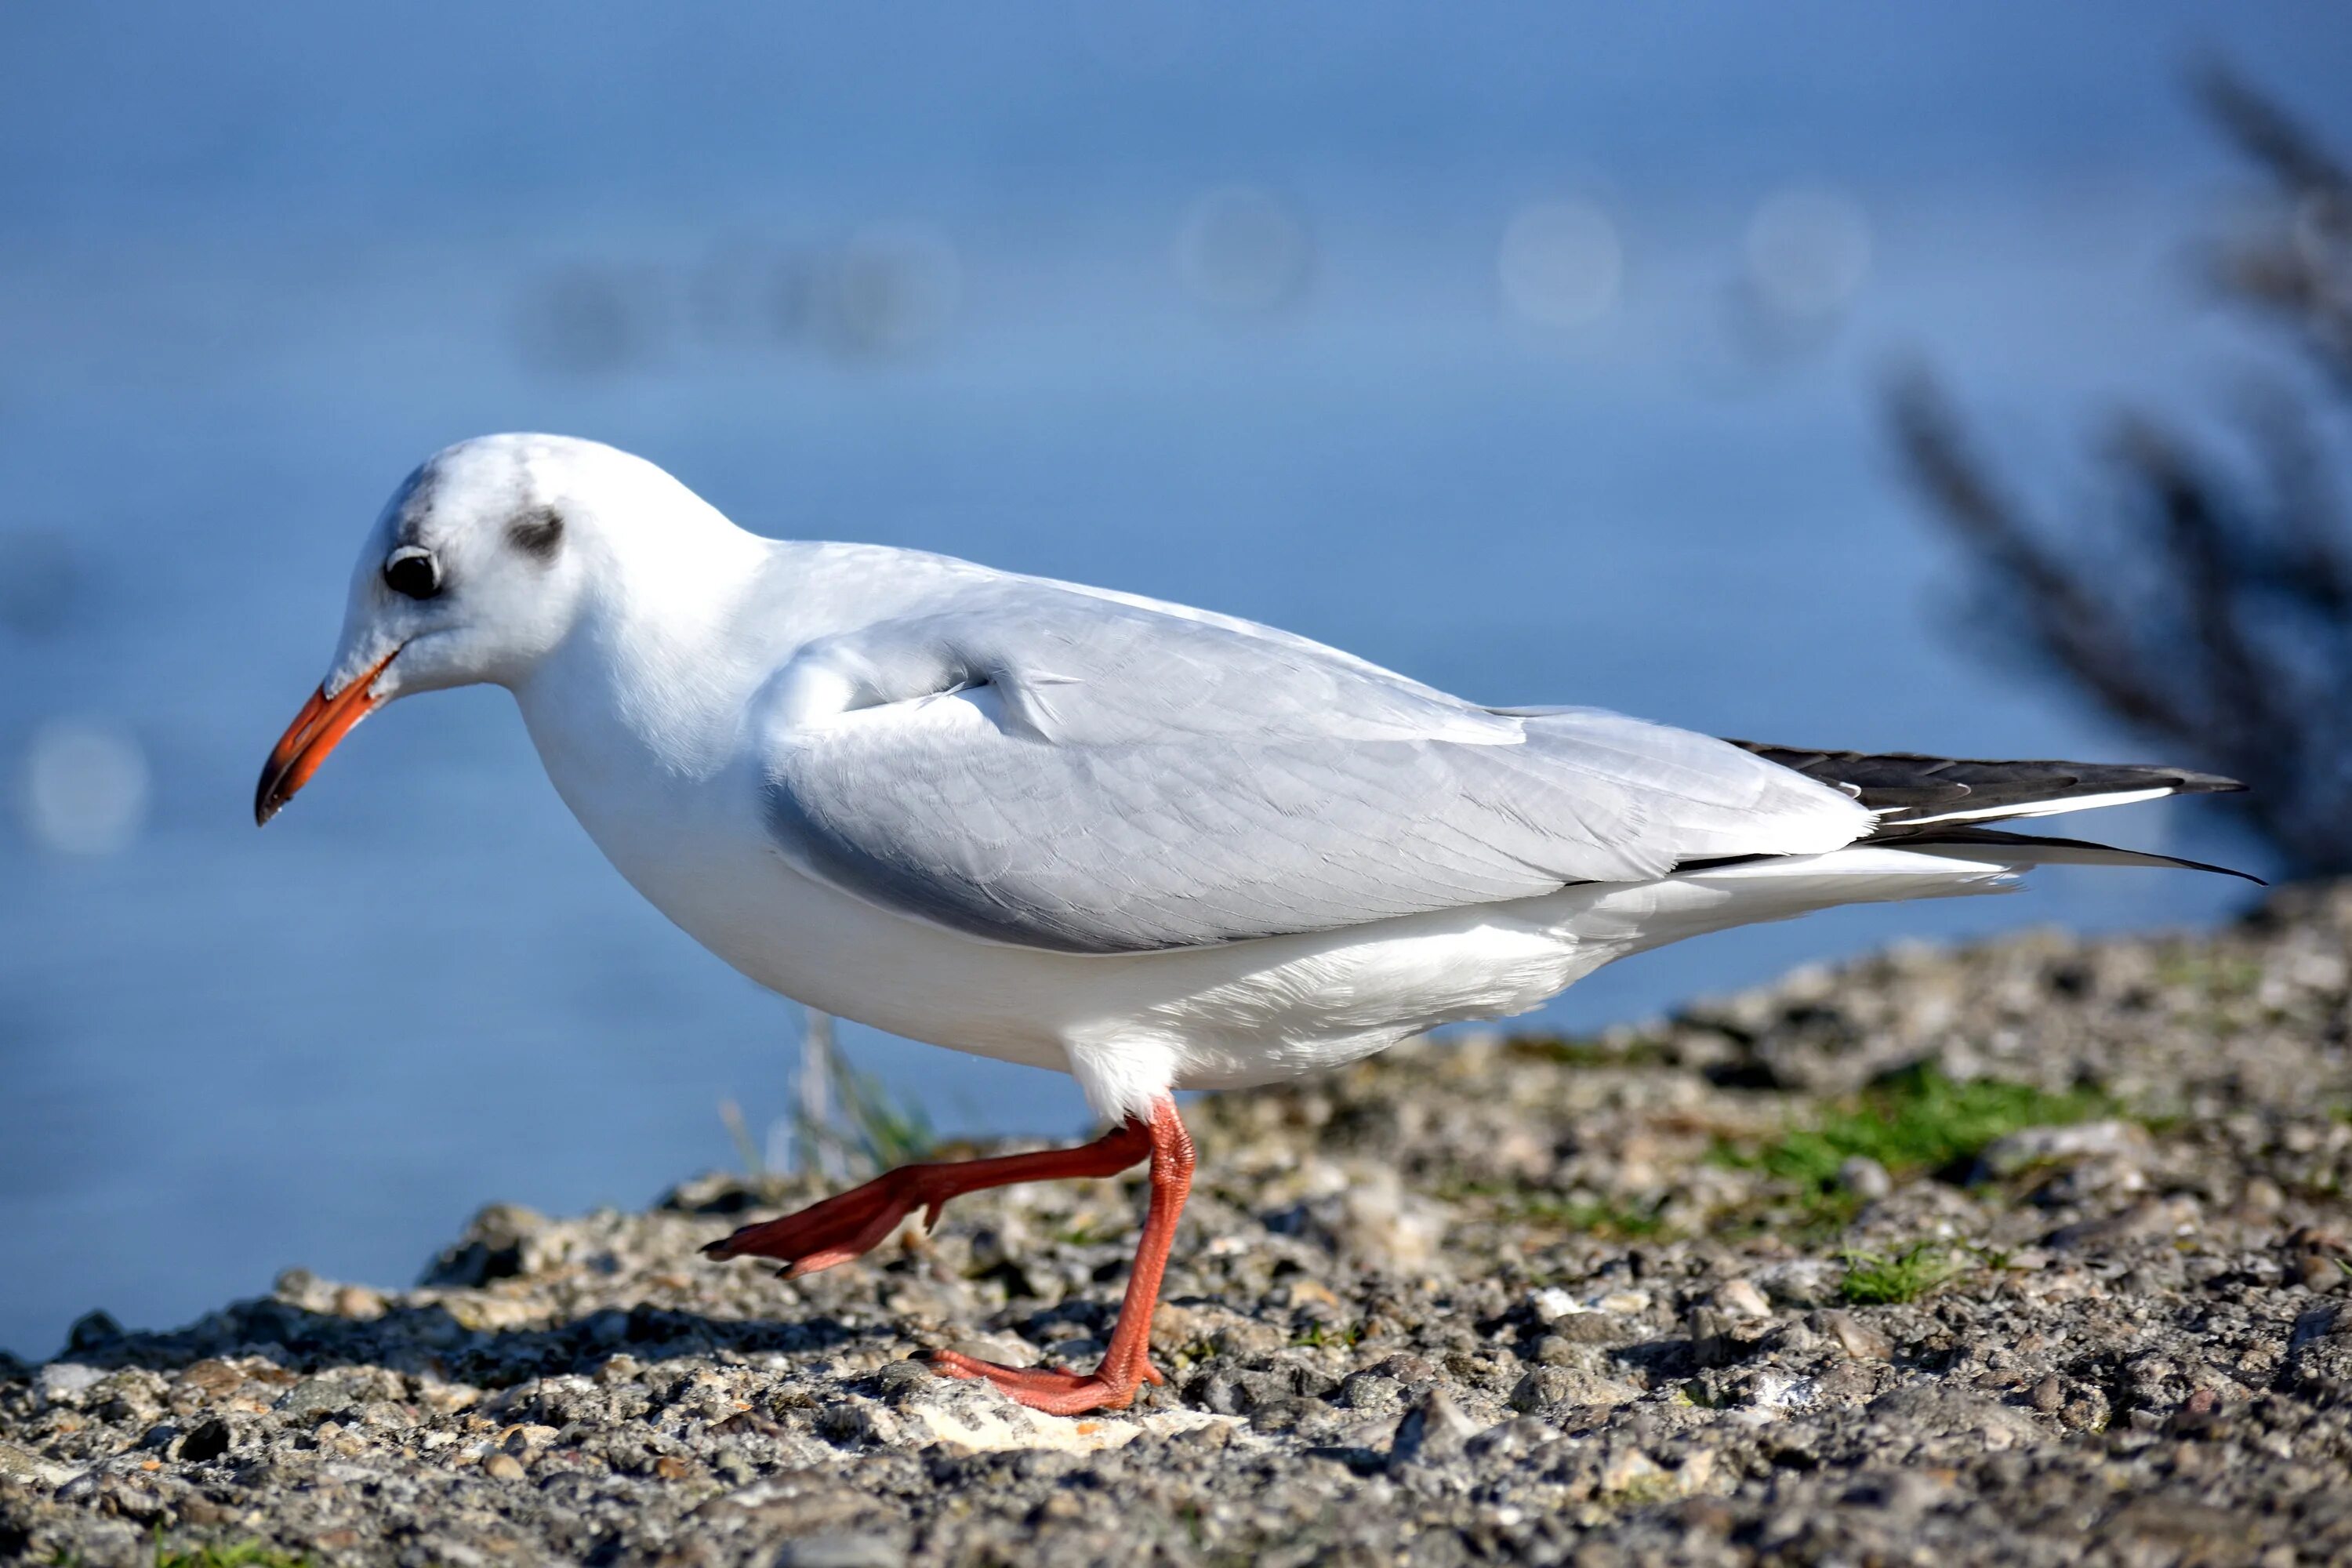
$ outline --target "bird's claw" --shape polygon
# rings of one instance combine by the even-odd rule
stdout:
[[[1082,1373],[1056,1368],[1014,1368],[944,1350],[931,1352],[926,1360],[933,1371],[949,1377],[987,1381],[1017,1403],[1047,1414],[1068,1415],[1126,1408],[1134,1403],[1140,1383],[1163,1384],[1163,1376],[1145,1359],[1122,1375],[1108,1358],[1095,1373]]]
[[[782,1260],[777,1278],[795,1279],[855,1259],[886,1241],[911,1212],[923,1207],[933,1223],[945,1198],[929,1198],[904,1171],[893,1173],[780,1218],[747,1226],[701,1248],[702,1255],[717,1261],[752,1255]]]

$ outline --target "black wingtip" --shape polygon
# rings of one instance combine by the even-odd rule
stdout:
[[[2257,887],[2268,889],[2271,885],[2266,879],[2249,872],[2216,864],[2200,862],[2176,857],[2164,857],[2172,866],[2181,868],[2222,875],[2248,881]]]
[[[2187,794],[2213,793],[2245,793],[2250,786],[2238,780],[2222,775],[2182,771],[2176,771],[2173,776],[2173,786],[2177,793]]]
[[[1895,847],[1932,850],[1938,846],[2021,848],[2029,852],[2036,848],[2071,850],[2115,857],[2114,864],[2156,866],[2222,875],[2267,888],[2271,884],[2256,875],[2232,868],[2150,851],[2134,850],[2089,840],[2012,832],[1997,828],[1921,829],[1913,835],[1894,841]]]
[[[2061,812],[2100,802],[2097,797],[2154,792],[2165,795],[2240,793],[2248,788],[2241,780],[2167,764],[2103,763],[2063,761],[1948,758],[1918,753],[1819,751],[1736,740],[1727,742],[1843,792],[1878,814],[1883,830],[1958,820],[1990,821]]]

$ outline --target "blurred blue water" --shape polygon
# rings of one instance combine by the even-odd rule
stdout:
[[[653,456],[756,531],[908,543],[1265,617],[1488,701],[1596,702],[1717,731],[1805,743],[2116,756],[2131,748],[2033,679],[1972,655],[1952,565],[1892,475],[1872,398],[1892,355],[1927,351],[1966,388],[2023,473],[2054,498],[2081,489],[2070,445],[2111,399],[2213,413],[2246,363],[2239,338],[2197,302],[2181,250],[2231,174],[2176,90],[2180,62],[2213,44],[2339,130],[2352,37],[2331,6],[2038,6],[1605,7],[1354,8],[1344,35],[1310,7],[745,9],[412,5],[363,21],[308,7],[0,9],[0,757],[16,795],[60,719],[125,738],[151,775],[150,807],[117,853],[61,853],[28,805],[0,826],[0,1345],[47,1352],[80,1310],[170,1322],[300,1261],[331,1275],[399,1281],[481,1200],[629,1204],[729,1153],[714,1105],[735,1095],[756,1124],[783,1110],[795,1015],[703,954],[621,885],[552,797],[502,694],[470,692],[403,706],[362,729],[278,827],[256,836],[246,811],[261,754],[323,669],[355,541],[399,474],[445,441],[500,427],[592,434]],[[2058,874],[2019,898],[1853,912],[1716,939],[1606,972],[1555,1007],[1559,1022],[1598,1023],[1888,940],[2054,921],[2094,928],[2213,918],[2238,891],[2186,876]],[[1841,309],[1791,328],[1758,313],[1743,237],[1772,192],[1811,184],[1843,192],[1869,223],[1868,272]],[[1498,280],[1498,246],[1526,203],[1566,196],[1606,216],[1619,242],[1609,308],[1573,329],[1530,322]],[[851,1050],[956,1130],[1074,1131],[1085,1113],[1065,1081],[848,1030]],[[1204,193],[1239,184],[1272,206],[1276,229],[1195,255]],[[2116,836],[2163,843],[2175,819],[2145,807]]]

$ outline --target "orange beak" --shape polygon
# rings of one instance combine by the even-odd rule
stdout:
[[[257,826],[266,825],[310,778],[346,733],[382,704],[370,694],[373,684],[394,656],[387,656],[330,699],[323,686],[315,692],[278,742],[261,773],[254,804]]]

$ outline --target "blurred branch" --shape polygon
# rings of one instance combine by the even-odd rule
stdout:
[[[1887,395],[1895,444],[1932,510],[1976,558],[2007,634],[2119,721],[2252,786],[2245,817],[2296,877],[2352,873],[2352,542],[2328,448],[2316,435],[2315,420],[2352,401],[2352,178],[2322,144],[2273,102],[2218,66],[2198,77],[2199,96],[2221,129],[2275,186],[2274,199],[2246,216],[2221,248],[2214,275],[2223,292],[2321,365],[2327,378],[2317,404],[2280,394],[2249,403],[2242,436],[2249,461],[2233,468],[2150,415],[2123,413],[2102,458],[2115,510],[2061,530],[2032,518],[1979,453],[1947,393],[1925,370],[1900,376]]]
[[[1922,370],[1900,380],[1889,397],[1896,437],[1915,477],[1946,521],[1979,555],[2016,603],[2042,652],[2093,691],[2109,710],[2137,727],[2176,734],[2193,727],[2194,720],[2174,694],[2147,679],[2147,662],[2116,606],[2110,605],[2005,495],[1974,454],[1944,393]]]
[[[2284,188],[2296,192],[2317,189],[2352,195],[2352,177],[2314,136],[2278,103],[2252,86],[2219,60],[2208,60],[2195,71],[2191,83],[2207,113],[2247,158],[2265,167]]]
[[[2295,339],[2332,378],[2352,389],[2352,174],[2310,132],[2278,104],[2217,63],[2200,70],[2193,84],[2209,116],[2242,153],[2267,174],[2273,188],[2272,201],[2219,247],[2212,267],[2213,279],[2223,296],[2259,311]]]
[[[2344,516],[2340,493],[2313,432],[2305,405],[2282,392],[2261,398],[2248,412],[2249,438],[2272,482],[2279,523],[2277,550],[2263,563],[2265,587],[2303,597],[2315,613],[2341,619],[2352,619],[2352,551],[2338,521]]]

